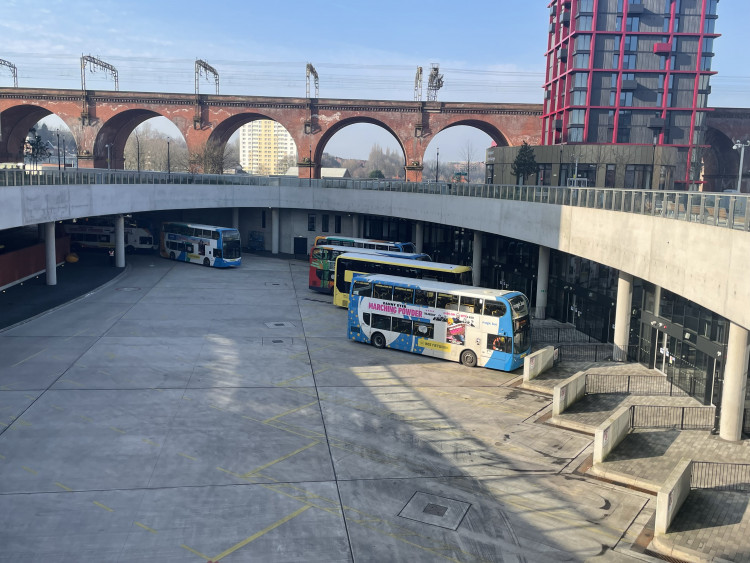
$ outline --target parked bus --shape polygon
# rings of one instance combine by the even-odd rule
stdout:
[[[342,254],[336,258],[333,304],[344,308],[348,307],[350,285],[354,274],[372,274],[389,275],[421,279],[429,279],[442,282],[467,285],[471,282],[471,267],[466,266],[424,261],[410,260],[394,257],[372,254],[355,253]]]
[[[323,293],[333,294],[335,263],[337,257],[341,254],[354,251],[351,247],[328,245],[320,245],[312,247],[310,255],[309,282],[309,289]],[[367,249],[356,249],[356,253],[369,254],[376,254],[415,260],[430,260],[429,255],[422,253],[414,253]]]
[[[416,246],[411,242],[396,242],[371,239],[358,238],[335,236],[317,236],[313,246],[324,245],[331,245],[378,250],[401,252],[416,253]]]
[[[161,256],[171,259],[202,264],[206,266],[221,267],[237,267],[241,265],[241,246],[239,230],[232,228],[186,223],[169,222],[162,224],[160,252]]]
[[[84,220],[75,222],[63,223],[62,228],[65,234],[69,235],[71,239],[71,248],[75,250],[84,248],[105,249],[115,249],[115,228],[114,223],[102,220],[93,220],[89,222]],[[124,227],[124,241],[126,254],[141,250],[152,251],[157,249],[158,245],[157,241],[150,229],[126,223]]]
[[[504,371],[512,371],[523,366],[523,358],[531,352],[529,303],[526,296],[517,291],[499,290],[390,276],[372,275],[356,275],[352,284],[348,310],[348,338],[359,342],[370,343],[378,348],[386,347],[458,362],[469,367],[479,366]]]

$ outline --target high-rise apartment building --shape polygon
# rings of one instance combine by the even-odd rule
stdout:
[[[239,131],[239,161],[243,170],[252,174],[275,175],[285,174],[288,167],[296,165],[297,155],[296,146],[291,136],[283,126],[273,120],[256,120],[241,127]]]
[[[542,145],[577,144],[595,145],[608,143],[654,147],[651,166],[641,161],[643,175],[655,172],[656,147],[676,147],[675,167],[664,166],[660,173],[673,173],[675,189],[697,188],[700,175],[705,122],[713,53],[718,0],[552,0],[549,4],[550,13],[542,138]],[[648,186],[657,187],[672,184],[662,178],[661,182],[647,181]]]

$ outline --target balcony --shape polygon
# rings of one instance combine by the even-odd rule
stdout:
[[[654,117],[649,120],[648,124],[648,128],[653,129],[662,129],[664,128],[666,124],[666,120],[663,118]]]
[[[653,53],[661,55],[670,55],[672,48],[672,42],[659,42],[654,44]]]
[[[568,50],[567,48],[563,48],[558,52],[558,56],[559,60],[563,60],[563,61],[567,60],[568,56]]]
[[[635,15],[641,15],[644,13],[645,9],[643,4],[629,4],[628,7],[628,16]]]
[[[636,80],[632,79],[633,80],[627,80],[623,79],[621,83],[621,90],[626,91],[631,91],[636,90],[638,85]]]

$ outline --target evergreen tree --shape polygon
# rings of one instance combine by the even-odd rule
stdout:
[[[511,170],[514,175],[521,178],[524,184],[528,176],[537,172],[538,165],[537,165],[534,152],[530,145],[524,140],[514,161],[511,166]]]

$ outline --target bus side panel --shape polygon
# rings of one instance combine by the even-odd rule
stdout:
[[[349,339],[359,342],[368,343],[370,342],[369,335],[370,337],[369,327],[363,324],[359,312],[359,301],[355,299],[348,313],[347,334]]]

